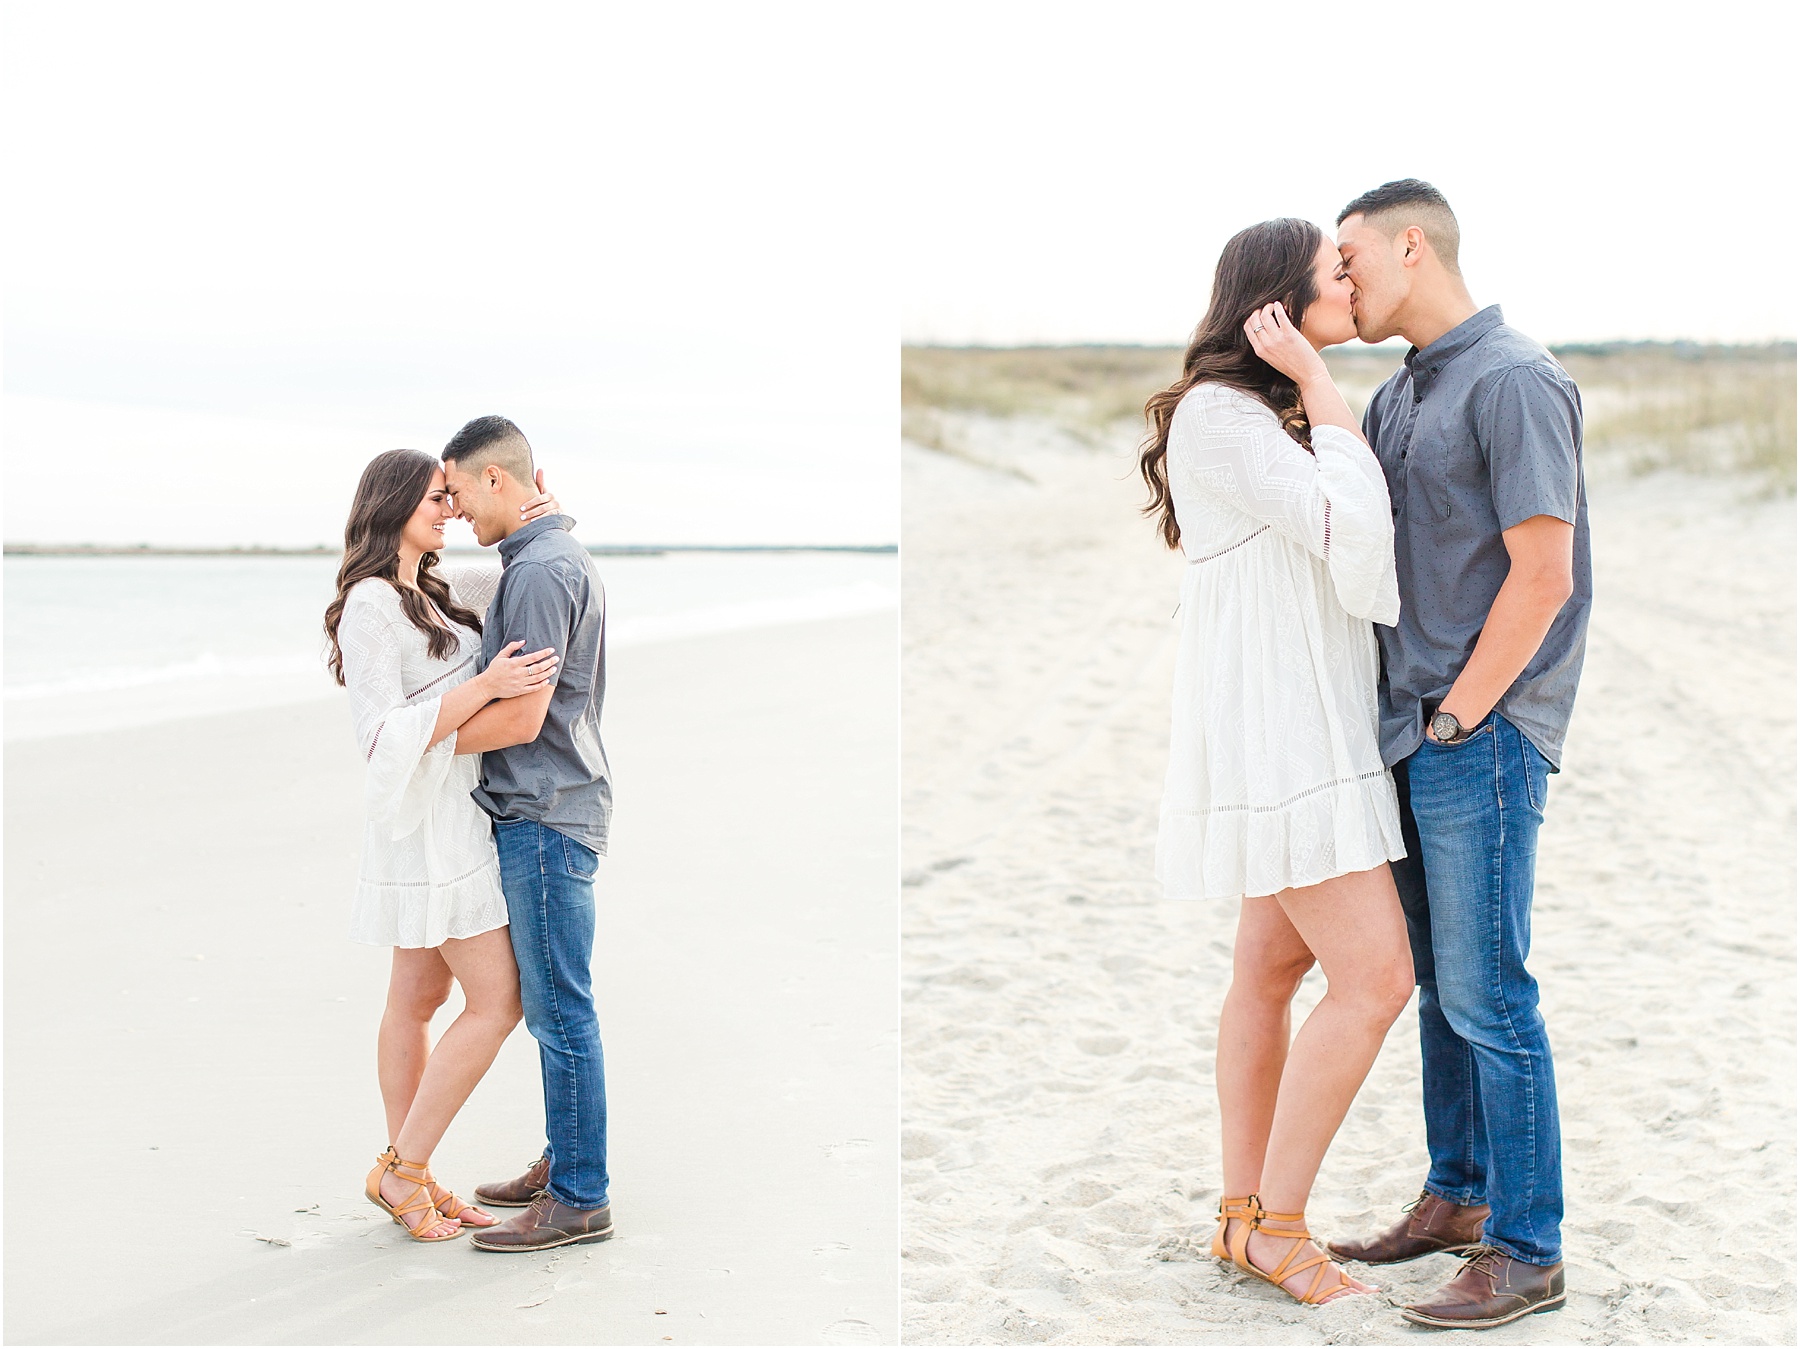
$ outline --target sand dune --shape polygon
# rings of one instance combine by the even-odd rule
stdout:
[[[904,550],[903,1333],[909,1343],[1390,1343],[1420,1335],[1375,1298],[1307,1310],[1206,1255],[1219,1176],[1211,1061],[1236,912],[1158,898],[1151,858],[1166,742],[1179,564],[1133,516],[1140,495],[1127,449],[1094,453],[1042,423],[963,417],[954,428],[959,457],[907,447]],[[1597,596],[1585,685],[1542,837],[1533,959],[1558,1060],[1566,1146],[1568,1307],[1488,1334],[1487,1343],[1793,1343],[1794,509],[1792,499],[1758,500],[1748,480],[1614,476],[1591,486]],[[1310,1214],[1323,1235],[1387,1223],[1417,1192],[1425,1170],[1414,1013],[1407,1010],[1325,1163]],[[1374,1274],[1395,1301],[1431,1290],[1456,1267],[1443,1255]]]

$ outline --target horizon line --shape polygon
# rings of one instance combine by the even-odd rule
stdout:
[[[5,542],[1,551],[10,556],[342,556],[343,548],[323,545],[293,547],[248,545],[235,546],[123,544],[39,544],[24,542]],[[861,544],[665,544],[619,544],[583,544],[590,554],[604,556],[632,556],[671,553],[781,553],[814,552],[890,554],[899,552],[899,543]],[[489,556],[489,549],[461,547],[441,550],[443,554],[459,557]]]
[[[1550,351],[1586,352],[1654,348],[1677,350],[1765,350],[1771,348],[1786,348],[1791,355],[1796,347],[1796,337],[1783,337],[1752,340],[1720,341],[1686,338],[1624,338],[1567,340],[1544,343]],[[1187,341],[1103,340],[953,341],[949,340],[902,338],[901,347],[959,350],[1110,349],[1180,350]],[[1375,344],[1340,344],[1327,350],[1374,352],[1408,345],[1403,337],[1394,337]]]

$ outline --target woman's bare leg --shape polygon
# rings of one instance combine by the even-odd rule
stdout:
[[[396,1140],[414,1098],[430,1054],[428,1031],[433,1014],[449,999],[453,973],[436,948],[394,948],[389,992],[378,1036],[378,1076],[387,1122],[387,1138],[390,1144]]]
[[[1233,955],[1233,976],[1220,1017],[1215,1076],[1221,1115],[1224,1194],[1236,1198],[1260,1192],[1270,1129],[1290,1039],[1290,1002],[1315,959],[1274,896],[1243,899]],[[1235,1220],[1227,1225],[1226,1241],[1232,1238]]]
[[[429,1024],[436,1011],[448,1000],[453,974],[437,948],[394,948],[389,993],[378,1035],[378,1079],[383,1099],[390,1145],[398,1136],[430,1059]],[[406,1225],[422,1235],[433,1236],[455,1232],[461,1224],[442,1220],[422,1228],[424,1211],[409,1212]],[[378,1180],[379,1193],[396,1207],[409,1197],[413,1189],[388,1173]]]
[[[403,1161],[427,1164],[452,1119],[490,1066],[506,1036],[515,1028],[522,1016],[518,978],[508,929],[504,927],[466,939],[446,941],[438,951],[464,991],[466,1006],[432,1050],[404,1120],[393,1141]]]
[[[1323,1157],[1383,1043],[1385,1034],[1412,994],[1413,972],[1405,924],[1388,867],[1384,865],[1276,896],[1284,912],[1327,976],[1328,990],[1293,1040],[1282,1075],[1258,1191],[1263,1207],[1272,1212],[1303,1213]],[[1270,1224],[1252,1235],[1248,1255],[1258,1268],[1273,1269],[1294,1245],[1277,1234],[1281,1224]],[[1290,1291],[1304,1292],[1314,1274],[1311,1270],[1289,1282]]]

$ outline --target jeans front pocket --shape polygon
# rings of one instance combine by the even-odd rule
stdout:
[[[1521,748],[1522,771],[1530,807],[1541,816],[1545,806],[1550,765],[1548,760],[1521,731],[1518,735]]]
[[[594,879],[598,868],[598,854],[594,851],[565,835],[559,835],[562,842],[566,870],[569,875],[579,880],[590,881]]]
[[[1494,733],[1493,713],[1489,715],[1467,738],[1454,744],[1447,744],[1427,737],[1425,744],[1447,753],[1457,753],[1463,751],[1476,742]]]

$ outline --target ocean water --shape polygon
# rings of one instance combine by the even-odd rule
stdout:
[[[330,696],[335,688],[324,666],[323,611],[332,594],[338,559],[326,556],[75,557],[11,555],[4,562],[4,733],[8,741]],[[804,553],[675,553],[595,558],[608,593],[608,646],[613,649],[706,633],[891,610],[898,604],[898,559],[892,554]],[[493,554],[451,553],[444,566],[497,565]]]

